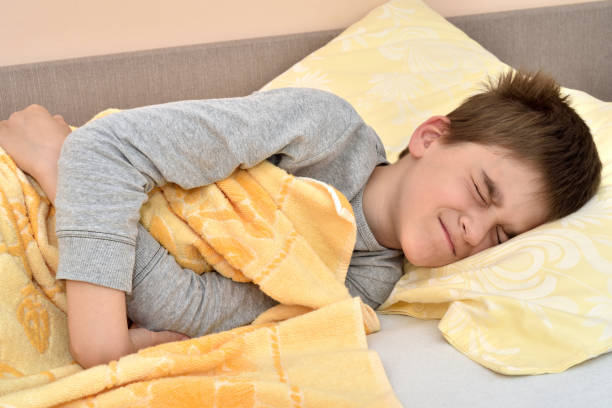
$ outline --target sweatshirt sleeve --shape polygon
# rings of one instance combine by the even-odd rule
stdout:
[[[362,124],[351,106],[342,99],[329,93],[310,89],[287,88],[253,94],[248,97],[177,102],[122,111],[94,121],[76,130],[65,141],[58,164],[58,182],[56,198],[56,227],[60,256],[57,278],[82,281],[131,292],[139,211],[151,189],[171,182],[187,189],[209,184],[227,177],[238,167],[249,168],[272,156],[281,157],[286,168],[314,160],[335,145],[342,144]]]

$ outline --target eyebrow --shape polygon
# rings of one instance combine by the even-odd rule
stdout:
[[[488,190],[489,195],[496,205],[502,206],[503,197],[499,189],[495,183],[487,174],[483,168],[482,175],[484,179],[485,184]]]

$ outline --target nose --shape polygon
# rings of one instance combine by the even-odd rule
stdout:
[[[459,221],[464,239],[471,247],[481,246],[484,240],[490,238],[490,232],[495,225],[495,221],[493,215],[484,209],[483,210],[475,212],[471,214],[466,214],[461,216]],[[491,241],[485,246],[487,247],[492,246]]]

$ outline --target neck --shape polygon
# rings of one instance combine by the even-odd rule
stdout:
[[[401,248],[400,242],[395,227],[396,213],[399,207],[397,204],[398,199],[397,195],[400,191],[401,171],[399,161],[393,164],[385,166],[377,166],[367,182],[364,190],[362,204],[365,217],[368,224],[377,241],[382,245],[388,248],[398,249]]]

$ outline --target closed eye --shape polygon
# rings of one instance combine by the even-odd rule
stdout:
[[[516,236],[516,234],[510,233],[504,230],[505,229],[501,226],[497,226],[496,228],[496,232],[498,241],[500,244],[505,242],[511,239]]]
[[[481,201],[481,204],[486,205],[486,201],[485,200],[476,183],[473,180],[473,184],[476,190],[477,194]]]

